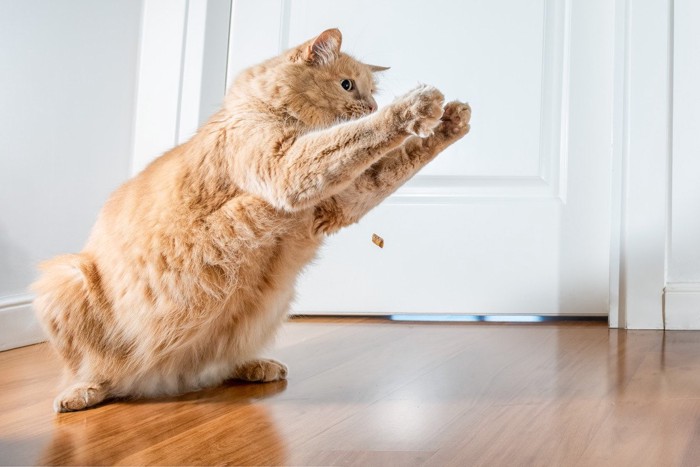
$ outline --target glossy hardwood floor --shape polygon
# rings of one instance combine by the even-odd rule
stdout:
[[[285,361],[291,369],[288,382],[261,384],[230,383],[225,386],[170,399],[108,403],[88,411],[57,415],[50,410],[60,369],[45,344],[0,353],[0,463],[6,465],[38,464],[335,465],[429,465],[482,465],[635,466],[700,465],[700,332],[609,331],[604,324],[548,324],[526,325],[465,324],[402,324],[370,319],[303,319],[286,324],[271,355]]]

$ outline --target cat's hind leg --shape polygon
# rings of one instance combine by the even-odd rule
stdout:
[[[99,383],[79,382],[71,385],[65,389],[55,398],[53,407],[56,412],[66,412],[82,410],[97,405],[109,396],[108,388],[105,384]]]
[[[271,382],[286,379],[288,371],[286,365],[278,361],[271,359],[254,359],[246,362],[238,366],[232,375],[232,379],[238,379],[251,382]]]
[[[109,359],[104,353],[113,345],[107,340],[108,330],[114,326],[100,287],[100,275],[96,265],[89,255],[81,254],[59,256],[41,265],[43,273],[33,285],[33,289],[37,295],[33,304],[39,321],[43,326],[53,347],[64,362],[68,379],[73,383],[61,392],[54,401],[54,409],[58,412],[81,410],[98,404],[108,396],[108,388],[96,368],[102,368]]]

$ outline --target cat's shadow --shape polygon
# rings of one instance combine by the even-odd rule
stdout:
[[[260,400],[275,396],[286,389],[286,381],[258,384],[231,380],[217,387],[172,397],[136,400],[113,400],[86,411],[58,415],[55,420],[52,439],[36,463],[43,465],[52,464],[99,465],[119,463],[136,464],[218,464],[223,462],[237,464],[284,463],[286,445],[268,412],[268,408]]]
[[[163,403],[191,402],[198,403],[238,403],[246,401],[262,399],[274,396],[283,392],[287,386],[287,380],[265,383],[253,383],[232,379],[224,381],[221,385],[214,387],[191,392],[175,396],[147,399],[126,399],[122,400],[112,399],[95,407],[99,407],[110,403],[119,402],[131,405],[147,405],[151,406]]]

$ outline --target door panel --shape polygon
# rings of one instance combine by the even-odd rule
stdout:
[[[344,34],[344,50],[369,63],[393,67],[381,75],[379,103],[384,105],[422,81],[436,86],[450,99],[467,100],[473,107],[472,132],[456,143],[359,223],[329,238],[319,257],[301,278],[294,311],[302,313],[352,313],[607,314],[610,217],[609,208],[613,63],[612,59],[614,6],[603,0],[573,4],[567,0],[436,1],[330,2],[319,0],[290,0],[271,3],[264,9],[254,2],[240,1],[234,5],[231,71],[235,71],[335,26]],[[264,47],[254,45],[249,30],[275,30],[278,35],[264,38]],[[382,250],[370,241],[374,232],[386,239]],[[254,57],[250,50],[259,50],[261,57]]]

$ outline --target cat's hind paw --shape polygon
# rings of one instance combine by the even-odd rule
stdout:
[[[286,379],[288,371],[286,365],[278,361],[271,359],[257,359],[246,362],[238,367],[233,378],[251,382],[268,382],[282,380]]]

